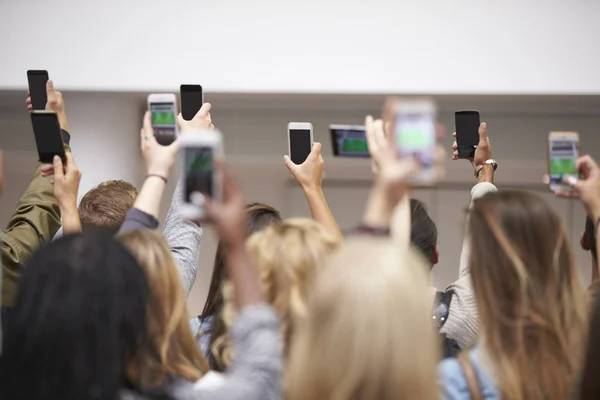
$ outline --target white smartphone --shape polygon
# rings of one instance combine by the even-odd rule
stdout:
[[[548,138],[549,180],[549,187],[552,192],[561,191],[571,191],[573,187],[564,182],[564,179],[572,176],[579,179],[579,173],[576,168],[576,161],[580,153],[580,145],[579,134],[576,132],[550,132]]]
[[[148,109],[151,114],[152,127],[154,132],[154,135],[158,143],[162,145],[167,146],[174,142],[178,135],[176,119],[178,113],[177,108],[176,94],[170,93],[166,94],[150,94],[148,97]]]
[[[221,174],[214,168],[214,160],[223,154],[222,136],[218,130],[210,131],[192,132],[181,137],[181,170],[184,175],[183,202],[181,209],[181,218],[192,220],[201,220],[205,218],[205,200],[207,196],[216,201],[222,201],[222,181]]]
[[[427,99],[421,99],[419,100],[400,100],[396,105],[394,113],[394,137],[398,154],[400,158],[412,157],[416,157],[422,165],[422,169],[412,177],[414,183],[429,185],[434,183],[436,179],[435,162],[436,140],[436,107],[434,101]]]
[[[303,122],[290,122],[288,125],[288,153],[291,161],[297,164],[302,164],[308,157],[312,149],[313,141],[313,127],[311,123]]]

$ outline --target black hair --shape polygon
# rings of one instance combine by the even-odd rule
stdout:
[[[597,256],[596,235],[596,225],[594,221],[589,216],[586,218],[585,231],[585,238],[594,259],[596,261],[598,260]]]
[[[75,399],[114,400],[121,389],[127,385],[125,369],[127,360],[134,356],[137,346],[145,338],[148,283],[144,273],[128,250],[108,233],[93,231],[75,235],[65,236],[44,246],[31,258],[23,272],[14,307],[10,315],[4,339],[4,351],[0,357],[0,398],[13,400],[38,399]]]
[[[430,217],[423,202],[416,199],[410,199],[411,219],[411,241],[414,246],[418,248],[428,261],[432,259],[435,253],[435,249],[437,245],[437,226]]]
[[[226,367],[222,365],[218,365],[212,353],[212,346],[215,340],[224,334],[227,329],[226,325],[220,318],[224,305],[224,301],[222,291],[222,283],[226,280],[225,253],[223,245],[219,242],[216,254],[212,276],[209,291],[202,314],[198,317],[201,323],[206,318],[212,317],[212,325],[209,331],[210,339],[206,356],[212,369],[218,371],[223,372]],[[259,203],[251,203],[246,205],[247,222],[246,231],[247,238],[253,233],[262,230],[271,225],[282,222],[282,218],[279,212],[274,208],[265,204]]]

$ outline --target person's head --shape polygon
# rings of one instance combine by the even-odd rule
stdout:
[[[437,398],[435,367],[439,357],[434,330],[429,319],[431,306],[427,293],[428,277],[423,259],[414,249],[402,255],[389,240],[377,238],[351,238],[346,240],[341,251],[335,255],[318,278],[309,300],[307,314],[298,324],[292,341],[286,374],[286,398],[293,400],[337,399],[342,400],[398,399],[431,400]]]
[[[148,336],[146,342],[139,346],[135,359],[130,362],[128,372],[130,380],[138,387],[144,390],[160,385],[169,376],[179,376],[194,382],[199,379],[209,370],[207,362],[197,345],[190,329],[186,295],[177,266],[169,248],[160,234],[151,230],[135,230],[119,234],[118,238],[136,257],[148,280],[150,290],[147,305],[146,315]]]
[[[328,257],[340,244],[340,240],[320,224],[310,219],[289,219],[253,234],[248,240],[247,247],[250,258],[258,269],[265,301],[274,307],[280,318],[283,344],[286,349],[293,332],[295,318],[305,316],[307,297],[319,272],[323,269]],[[232,358],[232,345],[227,334],[214,342],[213,353],[220,362],[229,365]],[[232,327],[236,314],[233,302],[234,294],[231,285],[227,284],[224,288],[225,305],[222,316],[228,328]]]
[[[104,182],[87,192],[82,198],[78,207],[82,230],[100,229],[109,231],[116,235],[125,218],[127,211],[132,208],[137,197],[138,191],[134,186],[127,182],[122,180],[110,180]]]
[[[598,261],[597,255],[596,236],[596,225],[591,217],[588,216],[586,219],[584,232],[583,232],[580,240],[580,244],[583,249],[590,252],[592,256],[592,260],[595,268]]]
[[[127,380],[125,371],[127,363],[144,337],[146,326],[145,314],[148,289],[146,277],[131,253],[108,233],[88,232],[83,234],[66,236],[48,244],[36,252],[23,270],[15,304],[6,330],[3,353],[0,357],[0,399],[36,399],[45,398],[68,399],[113,399]]]
[[[439,252],[437,244],[437,229],[436,225],[430,217],[423,202],[416,199],[410,199],[411,221],[411,241],[414,246],[421,251],[421,252],[430,263],[430,267],[432,267],[438,263],[439,257]]]
[[[206,318],[213,317],[213,322],[210,331],[209,353],[208,356],[213,368],[220,371],[224,370],[224,366],[217,362],[212,355],[211,347],[212,348],[215,340],[226,332],[227,328],[225,324],[220,317],[224,305],[222,289],[222,285],[226,278],[225,251],[223,244],[219,242],[217,249],[209,290],[201,317]],[[246,206],[247,220],[246,237],[271,225],[280,223],[282,220],[280,213],[274,208],[265,204],[257,203],[251,203]]]
[[[580,364],[581,346],[584,339],[586,315],[583,294],[568,237],[558,214],[539,196],[527,191],[505,190],[487,195],[476,200],[470,213],[468,230],[471,243],[471,251],[469,265],[480,317],[482,345],[492,358],[493,372],[503,397],[517,400],[533,398],[563,399],[568,397]]]

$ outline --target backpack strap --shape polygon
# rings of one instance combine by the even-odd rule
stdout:
[[[475,370],[470,359],[468,351],[463,351],[457,358],[457,359],[465,377],[470,394],[470,398],[473,400],[483,400],[482,391]]]

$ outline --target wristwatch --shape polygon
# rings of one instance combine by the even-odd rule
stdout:
[[[489,159],[485,161],[484,160],[483,164],[476,166],[474,174],[477,179],[478,177],[478,175],[481,170],[485,165],[489,165],[493,166],[493,170],[496,171],[498,164],[494,159]]]

